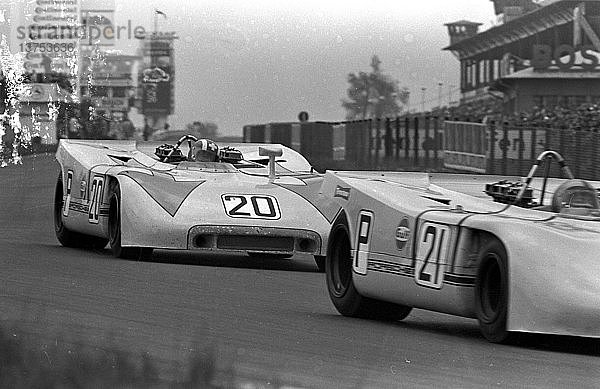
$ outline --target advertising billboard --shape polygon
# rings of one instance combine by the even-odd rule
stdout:
[[[173,84],[174,80],[173,51],[172,40],[152,39],[147,39],[143,41],[142,51],[143,57],[143,65],[139,75],[140,81],[142,88],[142,112],[145,114],[171,114],[173,110]]]
[[[16,2],[14,12],[10,14],[13,19],[11,25],[14,49],[24,53],[24,65],[26,71],[40,73],[49,73],[53,71],[63,73],[73,73],[71,68],[76,61],[79,44],[79,0],[46,0],[42,1]]]

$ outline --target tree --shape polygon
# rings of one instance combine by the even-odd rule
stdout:
[[[214,123],[210,122],[205,122],[195,121],[186,125],[186,132],[189,134],[197,134],[197,136],[204,138],[213,139],[218,137],[218,125]]]
[[[377,55],[373,55],[371,62],[371,72],[349,73],[347,79],[350,85],[347,91],[348,98],[342,100],[342,105],[347,111],[346,117],[348,120],[389,117],[395,116],[399,114],[407,103],[409,98],[409,90],[405,87],[399,87],[399,82],[392,77],[382,72],[380,67],[381,63]]]

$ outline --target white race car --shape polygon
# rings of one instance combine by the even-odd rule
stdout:
[[[600,337],[600,211],[597,189],[600,183],[574,180],[559,154],[547,151],[539,158],[526,181],[512,182],[490,176],[414,173],[327,172],[322,191],[343,208],[333,223],[329,238],[326,266],[326,278],[330,297],[338,311],[343,315],[394,320],[404,319],[414,307],[477,319],[483,335],[492,342],[505,342],[512,331]],[[542,159],[549,156],[559,159],[569,179],[533,178],[533,174]]]
[[[65,246],[104,247],[108,242],[115,256],[123,258],[149,257],[154,249],[192,250],[200,252],[213,251],[231,251],[277,257],[288,257],[296,253],[313,255],[319,268],[323,269],[327,237],[337,206],[317,193],[323,179],[298,152],[279,145],[238,144],[222,149],[220,162],[197,162],[185,157],[181,150],[187,141],[189,148],[197,138],[185,135],[174,145],[127,141],[105,141],[61,140],[56,156],[61,168],[56,185],[54,219],[57,238]]]

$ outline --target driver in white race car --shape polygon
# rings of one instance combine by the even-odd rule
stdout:
[[[193,144],[192,149],[192,160],[198,162],[219,162],[219,149],[216,143],[211,140],[207,139],[199,139]]]

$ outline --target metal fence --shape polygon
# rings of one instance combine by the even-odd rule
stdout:
[[[244,127],[244,141],[251,142],[281,143],[303,153],[318,170],[333,169],[381,170],[454,170],[507,175],[526,175],[538,155],[544,150],[550,149],[558,151],[565,159],[578,178],[600,180],[600,133],[592,131],[520,126],[507,123],[489,123],[485,124],[460,121],[451,121],[444,117],[412,116],[342,122],[275,123]],[[552,176],[560,176],[560,170],[556,166],[551,169]]]
[[[244,126],[244,142],[255,142],[280,143],[303,153],[318,169],[369,169],[373,170],[390,169],[443,169],[443,126],[444,118],[425,116],[405,116],[401,117],[341,122],[272,123],[260,125]]]
[[[529,169],[536,158],[543,150],[554,150],[560,153],[565,159],[575,176],[579,178],[594,180],[600,179],[600,136],[599,132],[567,129],[547,128],[502,125],[497,126],[492,123],[489,127],[489,143],[495,147],[490,147],[489,154],[488,172],[493,173],[515,175],[526,175]],[[560,176],[560,169],[555,165],[551,170],[552,176]]]

